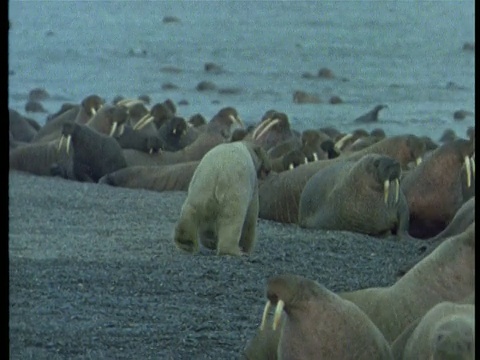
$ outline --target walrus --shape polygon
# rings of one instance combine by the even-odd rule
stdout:
[[[319,170],[336,163],[345,159],[359,159],[364,155],[370,153],[381,154],[395,158],[400,164],[403,170],[408,163],[415,160],[420,161],[421,157],[424,153],[425,145],[419,138],[414,135],[399,135],[386,138],[364,149],[345,156],[332,159],[311,162],[301,165],[290,171],[278,173],[271,173],[265,180],[260,182],[259,189],[259,196],[260,206],[259,217],[263,219],[272,220],[287,223],[297,223],[298,217],[300,196],[303,189],[308,180]]]
[[[330,137],[326,134],[318,130],[312,129],[305,129],[301,134],[302,150],[310,162],[313,161],[328,159],[330,154],[328,152],[322,144],[327,141],[332,141]]]
[[[369,134],[366,130],[362,129],[356,129],[350,133],[346,134],[345,134],[338,139],[335,139],[335,148],[339,153],[343,153],[348,151],[350,147],[354,142],[358,140],[369,136]]]
[[[70,163],[73,152],[67,152],[60,148],[59,147],[59,140],[58,139],[47,142],[29,143],[23,146],[19,146],[11,150],[9,154],[9,170],[16,170],[29,173],[40,176],[54,176],[56,172],[52,171],[56,166],[61,166],[67,168]]]
[[[176,111],[176,107],[170,99],[168,99],[161,103],[157,103],[153,105],[148,113],[136,122],[133,126],[134,130],[140,130],[150,125],[151,129],[156,131],[168,120],[174,116]]]
[[[126,149],[123,152],[128,166],[143,165],[166,165],[184,162],[201,160],[202,158],[209,150],[218,145],[229,141],[232,133],[236,128],[243,127],[243,124],[234,108],[227,107],[220,110],[207,124],[204,131],[200,132],[197,138],[191,144],[180,150],[174,152],[168,151],[162,151],[161,153],[149,155],[138,151]]]
[[[317,104],[322,103],[322,101],[318,95],[314,94],[308,93],[304,91],[298,90],[293,92],[293,102],[296,104]]]
[[[421,164],[408,172],[402,179],[401,188],[406,197],[410,211],[410,221],[409,234],[414,237],[421,238],[430,238],[443,230],[452,219],[457,211],[467,199],[464,198],[462,186],[472,187],[474,173],[471,166],[471,159],[474,149],[472,142],[464,139],[457,139],[442,145],[430,153]],[[462,172],[465,172],[465,185],[462,184]]]
[[[60,140],[60,146],[66,138],[67,150],[71,142],[73,148],[72,167],[73,179],[84,182],[97,182],[102,176],[127,166],[125,159],[124,159],[121,147],[115,139],[107,135],[100,133],[87,125],[82,125],[75,122],[68,122],[63,125],[62,132],[62,136]]]
[[[354,122],[359,123],[366,123],[377,122],[378,120],[378,115],[381,109],[388,108],[388,106],[386,105],[381,104],[376,106],[370,111],[369,112],[358,117],[354,120]]]
[[[392,344],[392,352],[394,355],[394,359],[403,360],[407,360],[416,358],[421,359],[475,359],[475,306],[472,304],[460,304],[446,301],[438,304],[433,307],[420,319],[411,324]]]
[[[206,153],[198,165],[188,187],[187,198],[182,206],[179,219],[174,227],[174,242],[178,248],[188,252],[194,253],[199,250],[198,236],[205,247],[216,250],[217,255],[237,255],[248,254],[253,250],[256,239],[256,228],[258,216],[258,177],[270,169],[267,155],[261,147],[244,141],[219,144]]]
[[[397,276],[401,277],[409,271],[416,264],[436,249],[441,243],[445,239],[459,234],[466,230],[475,220],[475,197],[472,197],[462,205],[462,206],[457,212],[452,220],[445,229],[432,238],[427,239],[428,245],[422,246],[422,252],[417,259],[411,261],[397,271]]]
[[[95,115],[85,124],[100,133],[110,136],[120,135],[124,132],[124,127],[128,119],[128,112],[124,107],[120,106],[110,105],[108,104],[101,107]]]
[[[9,109],[9,130],[12,135],[13,139],[20,142],[24,142],[28,143],[32,141],[32,140],[38,132],[38,130],[32,122],[35,120],[30,120],[20,114],[20,113],[13,109]]]
[[[38,132],[32,140],[32,142],[48,142],[60,138],[63,124],[67,122],[75,122],[83,124],[87,122],[104,104],[104,99],[103,99],[97,95],[89,95],[81,101],[80,105],[77,105],[62,113],[45,124]]]
[[[287,114],[280,112],[272,111],[265,114],[260,123],[256,126],[251,135],[247,137],[255,143],[260,145],[267,151],[276,145],[290,138],[294,135],[291,129],[289,120]],[[265,115],[270,117],[265,119]]]
[[[267,153],[271,159],[275,159],[281,157],[287,153],[293,150],[300,150],[302,146],[301,140],[297,136],[293,136],[288,139],[283,141],[282,141],[268,150]]]
[[[183,117],[175,116],[165,122],[158,130],[158,135],[162,142],[162,149],[169,151],[177,151],[183,148],[194,141],[197,136],[198,138],[198,133],[195,133],[195,137],[184,141],[188,130],[188,126],[186,121]],[[189,134],[192,134],[193,129]]]
[[[461,301],[475,290],[475,223],[472,223],[464,232],[445,240],[429,255],[421,261],[390,287],[376,287],[347,292],[338,293],[341,297],[354,303],[369,316],[391,344],[410,323],[421,317],[433,306],[443,301]]]
[[[244,351],[244,357],[249,360],[260,359],[392,359],[390,347],[383,335],[370,319],[354,304],[343,299],[319,283],[301,276],[290,274],[284,274],[268,279],[266,292],[267,302],[257,338],[262,336],[264,331],[277,332],[278,343],[275,347],[275,340],[265,344],[254,338]],[[275,306],[274,316],[272,325],[266,323],[269,307]]]
[[[307,162],[307,159],[304,153],[301,150],[295,149],[278,158],[270,160],[271,166],[271,171],[280,172],[294,169],[296,167]]]
[[[29,100],[28,100],[25,105],[25,110],[28,114],[29,112],[36,113],[49,113],[39,101]]]
[[[151,135],[140,131],[136,131],[129,125],[124,126],[122,134],[116,134],[114,137],[120,145],[122,149],[132,149],[151,154],[156,153],[162,150],[162,142],[159,136],[155,135]]]
[[[105,175],[99,179],[99,183],[106,184],[113,186],[128,188],[138,188],[160,192],[167,191],[187,191],[191,180],[196,169],[200,161],[193,161],[169,165],[157,166],[129,166],[110,173]]]
[[[405,197],[400,190],[399,179],[401,172],[400,163],[393,158],[388,156],[375,154],[367,154],[357,160],[340,161],[326,168],[320,170],[308,180],[300,196],[298,222],[301,227],[328,230],[336,230],[357,232],[375,236],[380,236],[403,233],[408,230],[409,211]]]

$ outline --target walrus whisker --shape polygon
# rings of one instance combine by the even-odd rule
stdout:
[[[470,188],[471,184],[471,178],[472,174],[471,173],[471,167],[470,158],[467,154],[464,159],[465,168],[466,172],[466,174],[467,180],[466,178],[467,183],[467,187]]]
[[[113,122],[111,130],[109,134],[109,136],[113,136],[113,135],[115,132],[117,128],[118,124],[118,122],[116,121],[114,122]]]
[[[389,194],[390,182],[388,179],[384,181],[384,203],[387,204],[388,196]]]
[[[422,158],[421,157],[417,157],[415,161],[417,166],[422,162]]]
[[[346,141],[353,137],[353,135],[354,134],[350,133],[344,136],[339,140],[335,143],[334,148],[335,150],[340,151],[342,150],[344,145]]]
[[[256,139],[256,135],[260,129],[263,129],[266,125],[268,123],[273,119],[271,118],[267,118],[267,119],[261,122],[254,130],[252,134],[252,139]]]
[[[260,326],[260,330],[263,330],[265,327],[266,320],[268,313],[269,310],[271,306],[271,302],[268,300],[265,305],[262,317],[261,325]]]
[[[258,139],[267,131],[273,126],[279,123],[281,121],[278,119],[273,119],[269,124],[265,126],[263,130],[257,135],[256,139]]]
[[[283,300],[279,299],[277,305],[275,309],[273,323],[272,329],[275,331],[276,330],[281,319],[281,317],[283,310],[285,304]]]
[[[395,204],[397,204],[399,199],[399,179],[397,179],[399,178],[395,179],[395,186],[396,184],[395,193]]]

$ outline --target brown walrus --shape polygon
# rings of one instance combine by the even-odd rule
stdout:
[[[457,212],[452,220],[442,232],[427,240],[429,244],[422,247],[425,249],[419,257],[413,261],[410,262],[404,266],[398,271],[397,275],[402,276],[410,270],[416,264],[436,249],[444,239],[454,236],[463,232],[475,221],[475,197],[472,197],[462,205],[462,206]]]
[[[319,170],[344,159],[359,159],[364,155],[370,153],[381,154],[395,158],[400,164],[403,170],[408,163],[420,158],[424,154],[425,145],[419,138],[414,135],[400,135],[386,138],[364,149],[343,157],[338,157],[333,159],[323,160],[301,165],[291,171],[278,173],[271,173],[265,181],[261,181],[259,189],[260,209],[259,218],[287,223],[297,223],[299,207],[300,196],[307,181]]]
[[[396,360],[423,359],[469,359],[473,360],[475,357],[475,306],[472,304],[461,304],[450,302],[441,302],[433,307],[420,319],[410,325],[392,344],[392,352]]]
[[[9,169],[21,171],[41,176],[54,176],[56,172],[52,172],[53,168],[59,165],[67,168],[71,160],[72,153],[68,153],[59,147],[59,140],[52,140],[48,142],[30,143],[11,150],[9,156]]]
[[[470,159],[474,150],[472,142],[462,139],[456,139],[441,146],[430,153],[421,164],[408,172],[402,179],[401,188],[406,196],[410,213],[410,221],[409,234],[414,237],[421,238],[430,238],[443,230],[452,219],[457,211],[467,199],[463,198],[461,177],[462,165],[468,166],[464,169],[468,175],[467,182],[471,187],[473,172],[471,168]]]
[[[68,122],[63,125],[60,145],[66,138],[67,150],[71,142],[73,148],[72,169],[74,178],[79,181],[97,182],[102,176],[127,166],[119,144],[114,138],[98,132],[87,125],[82,125],[75,122]]]
[[[443,301],[461,301],[475,290],[475,223],[473,223],[462,233],[447,239],[430,254],[416,265],[407,273],[390,287],[378,287],[340,293],[343,298],[353,302],[369,316],[391,344],[409,324],[421,317],[433,306]]]
[[[351,160],[339,161],[332,165],[320,170],[309,179],[304,188],[300,197],[298,223],[301,227],[328,230],[337,230],[357,232],[375,236],[405,233],[408,228],[409,213],[406,200],[399,188],[399,179],[401,172],[400,163],[393,158],[388,156],[375,154],[368,154],[357,160]],[[392,183],[394,189],[389,189]]]
[[[268,279],[266,292],[267,302],[259,332],[260,337],[263,331],[278,332],[278,343],[262,344],[254,339],[247,347],[244,352],[244,357],[249,360],[260,359],[371,359],[392,359],[390,347],[382,334],[369,318],[354,304],[343,299],[317,282],[297,275],[285,274]],[[266,323],[266,318],[271,305],[276,306],[272,325]],[[268,354],[263,351],[273,345],[273,350]]]
[[[129,188],[138,188],[160,192],[167,191],[187,191],[189,184],[200,161],[194,161],[175,164],[159,166],[129,166],[108,174],[102,177],[98,182],[114,186]]]
[[[188,188],[187,198],[182,206],[179,219],[174,227],[174,242],[178,248],[188,252],[194,253],[199,250],[199,240],[205,247],[216,250],[217,255],[240,255],[252,252],[256,239],[256,230],[258,215],[258,176],[270,169],[267,155],[261,147],[244,141],[239,141],[218,145],[205,154],[196,169]]]

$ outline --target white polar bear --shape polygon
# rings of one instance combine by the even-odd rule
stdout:
[[[174,229],[174,242],[180,249],[190,252],[197,252],[199,248],[198,238],[202,244],[208,248],[217,250],[217,255],[238,255],[251,252],[255,243],[257,222],[259,210],[258,187],[258,177],[270,170],[270,163],[264,150],[259,146],[246,141],[219,144],[205,154],[194,173],[189,185],[187,197],[182,207],[180,217]]]

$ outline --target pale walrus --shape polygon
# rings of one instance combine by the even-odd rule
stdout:
[[[278,346],[274,347],[276,353],[266,358],[262,344],[253,342],[246,348],[244,355],[248,360],[259,359],[330,359],[392,359],[390,347],[383,335],[368,317],[354,304],[345,300],[315,281],[296,275],[287,274],[270,278],[267,283],[266,297],[268,298],[259,332],[268,331],[267,327],[279,332]],[[268,311],[271,305],[275,305],[274,319],[271,325],[266,322]]]
[[[301,227],[328,230],[339,230],[363,233],[373,236],[379,236],[404,233],[408,230],[409,213],[405,197],[400,190],[399,181],[401,170],[399,162],[392,157],[376,154],[368,154],[357,160],[350,160],[340,161],[326,168],[320,170],[307,181],[300,198],[298,223]]]
[[[392,344],[392,352],[396,360],[423,359],[456,359],[473,360],[475,357],[475,306],[472,304],[461,304],[450,302],[441,302],[432,308],[420,319],[409,326]]]
[[[471,166],[471,159],[474,149],[473,143],[468,140],[457,139],[442,145],[433,151],[424,161],[405,175],[401,183],[401,188],[406,196],[410,213],[410,223],[409,234],[414,237],[427,238],[434,236],[444,229],[454,216],[457,211],[467,199],[463,197],[461,171],[466,173],[465,181],[468,187],[472,186],[474,173]]]
[[[340,293],[342,297],[358,305],[372,320],[382,332],[387,340],[391,343],[399,336],[410,323],[421,317],[433,306],[443,301],[457,302],[462,300],[473,292],[475,288],[475,223],[472,223],[465,232],[447,239],[427,257],[414,266],[411,270],[389,287],[378,287]]]
[[[174,233],[174,242],[179,248],[188,252],[197,252],[199,248],[198,236],[203,245],[211,249],[216,249],[218,255],[239,255],[252,252],[256,238],[256,228],[258,216],[258,177],[264,171],[269,171],[269,162],[266,154],[261,147],[241,141],[218,145],[205,154],[194,173],[188,189],[187,197],[182,207],[179,219],[175,226]]]
[[[353,153],[347,156],[342,156],[332,159],[311,162],[301,165],[290,171],[278,173],[273,173],[264,181],[260,182],[259,191],[260,208],[259,217],[264,219],[277,221],[287,223],[297,223],[298,217],[300,196],[307,181],[319,170],[336,163],[345,159],[358,159],[366,154],[373,153],[386,155],[395,158],[400,164],[402,169],[406,168],[408,163],[415,160],[419,161],[425,150],[425,144],[417,137],[413,135],[400,135],[386,138],[362,150]]]
[[[104,175],[127,166],[126,162],[123,156],[121,147],[115,139],[104,134],[100,133],[86,125],[82,125],[78,123],[67,122],[63,125],[61,143],[66,138],[67,150],[71,142],[73,149],[73,175],[76,180],[80,181],[97,182]]]

